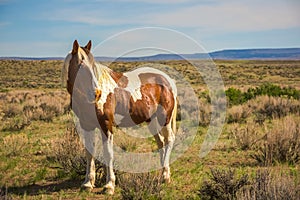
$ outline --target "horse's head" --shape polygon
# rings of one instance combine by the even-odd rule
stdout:
[[[80,67],[83,63],[87,66],[89,66],[93,67],[94,65],[94,58],[91,52],[92,43],[90,40],[85,47],[80,47],[76,39],[73,44],[73,48],[71,52],[69,53],[65,59],[62,73],[63,77],[63,84],[67,83],[67,89],[70,94],[72,94],[75,79],[77,75],[77,73]]]

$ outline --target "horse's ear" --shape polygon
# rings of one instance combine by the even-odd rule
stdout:
[[[92,43],[90,39],[89,41],[85,47],[87,49],[90,51],[92,46]]]
[[[73,44],[72,54],[76,54],[78,52],[79,46],[78,42],[76,39]]]

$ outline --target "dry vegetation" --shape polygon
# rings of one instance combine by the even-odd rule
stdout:
[[[115,199],[258,199],[300,199],[300,100],[286,95],[273,96],[269,94],[259,95],[237,104],[229,102],[227,110],[227,122],[215,147],[205,158],[200,159],[198,155],[208,126],[210,122],[210,101],[207,89],[202,79],[196,76],[195,69],[186,62],[180,61],[167,61],[159,63],[170,66],[180,72],[185,79],[190,81],[199,99],[200,108],[199,113],[200,124],[198,132],[191,146],[186,153],[171,165],[173,182],[169,185],[161,183],[159,171],[142,174],[132,174],[117,172],[117,187]],[[85,169],[84,150],[81,142],[74,128],[71,115],[69,111],[69,97],[66,91],[61,88],[60,77],[60,71],[63,61],[20,61],[0,60],[0,132],[0,198],[27,199],[73,199],[106,198],[101,192],[105,177],[101,162],[97,163],[97,188],[91,193],[87,193],[79,189]],[[249,88],[258,88],[266,83],[270,83],[276,86],[300,90],[300,61],[215,61],[222,75],[226,88],[234,88],[246,93]],[[115,137],[115,142],[123,151],[136,152],[157,151],[153,138],[135,138],[118,130]],[[123,71],[135,68],[144,63],[136,62],[129,63],[120,62],[113,63],[109,66],[118,71]],[[179,118],[197,113],[187,104],[178,115]],[[179,92],[189,97],[191,91],[185,90]],[[192,102],[188,97],[179,101]]]

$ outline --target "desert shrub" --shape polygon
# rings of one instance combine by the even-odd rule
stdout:
[[[4,107],[2,111],[3,113],[3,117],[4,119],[11,118],[12,118],[18,115],[22,112],[22,108],[20,104],[12,103],[13,104],[9,104]]]
[[[0,94],[0,118],[3,122],[1,128],[2,130],[11,131],[16,131],[21,130],[27,126],[29,126],[31,121],[36,121],[40,120],[43,121],[50,122],[56,117],[64,114],[67,112],[69,105],[69,98],[67,94],[63,91],[44,92],[38,91],[33,91],[29,92],[25,91],[13,91],[9,92]]]
[[[53,142],[51,148],[54,155],[53,156],[54,161],[61,165],[62,169],[67,173],[75,173],[79,175],[84,175],[85,173],[86,162],[85,157],[85,151],[84,147],[74,126],[70,126],[72,127],[68,127],[62,139]]]
[[[255,148],[255,152],[251,156],[260,163],[264,165],[271,165],[275,163],[284,163],[295,164],[300,161],[300,127],[299,118],[289,116],[285,118],[276,121],[271,129],[267,131],[266,135],[261,142],[257,143]]]
[[[257,124],[252,121],[248,121],[245,126],[241,126],[240,124],[233,124],[232,128],[231,128],[230,132],[233,136],[237,145],[237,147],[241,149],[242,150],[248,150],[252,148],[255,144],[263,138],[262,135],[259,130],[261,128],[257,126]]]
[[[55,106],[46,104],[47,103],[41,103],[41,104],[37,106],[33,105],[25,105],[23,108],[24,115],[30,120],[38,121],[39,120],[41,121],[52,122],[54,117],[56,117],[62,114],[60,110]]]
[[[241,123],[245,122],[245,120],[249,117],[251,113],[251,109],[246,105],[237,105],[232,107],[227,110],[227,122],[230,123]]]
[[[271,171],[267,169],[257,169],[253,178],[249,178],[248,174],[244,174],[238,177],[236,171],[231,169],[225,170],[215,169],[211,169],[209,181],[205,181],[197,194],[203,199],[220,200],[218,199],[231,200],[237,199],[242,200],[282,200],[299,200],[300,188],[295,179],[291,175],[284,173],[271,173]]]
[[[6,186],[5,188],[3,187],[1,188],[0,186],[0,200],[13,200],[13,199],[9,193],[8,195],[8,189]]]
[[[211,105],[209,103],[199,100],[199,125],[202,126],[208,126],[210,124],[211,118]]]
[[[268,119],[281,118],[286,116],[289,114],[299,114],[300,112],[300,103],[298,100],[282,98],[280,97],[269,97],[265,96],[261,98],[260,97],[260,102],[256,110],[257,115],[262,117],[263,116]]]
[[[199,119],[201,124],[208,125],[210,121],[210,109],[209,104],[202,102],[204,101],[199,101],[192,90],[186,88],[179,91],[178,99],[179,103],[177,115],[177,120],[186,120],[190,122],[192,126],[199,126],[198,121]]]
[[[20,104],[14,103],[10,103],[12,104],[4,104],[1,113],[1,122],[2,120],[1,129],[4,131],[19,131],[23,129],[30,124],[30,123],[27,118],[23,115],[22,114],[22,107]],[[0,105],[0,109],[1,111],[1,107]]]
[[[130,174],[126,173],[119,176],[119,186],[121,189],[121,193],[122,199],[127,199],[125,200],[131,199],[131,200],[152,199],[162,199],[161,193],[162,189],[162,182],[161,177],[158,173],[154,174],[149,172],[147,173],[136,173]]]
[[[7,157],[14,156],[19,156],[28,148],[29,140],[27,135],[22,133],[18,134],[11,134],[4,137],[2,141],[1,150]]]
[[[271,174],[270,170],[264,169],[266,170],[257,170],[255,177],[251,184],[251,186],[246,188],[238,195],[238,199],[245,200],[263,200],[267,199],[274,200],[298,200],[300,193],[300,189],[297,185],[294,179],[289,175],[280,173],[276,175]]]
[[[2,124],[2,131],[20,131],[24,129],[26,127],[30,125],[30,121],[24,116],[19,114],[19,115],[16,116],[12,118],[7,118]]]
[[[235,170],[233,169],[224,170],[220,169],[211,169],[209,176],[210,176],[209,180],[203,182],[202,186],[198,193],[198,195],[202,198],[200,199],[217,200],[221,199],[225,200],[229,200],[238,199],[237,196],[239,191],[244,187],[250,184],[249,180],[248,175],[243,175],[239,177],[237,175]]]
[[[67,130],[62,138],[58,140],[53,142],[51,149],[52,155],[48,159],[52,160],[61,166],[65,173],[78,176],[85,174],[86,170],[86,164],[85,149],[83,144],[76,130],[75,125],[71,124],[67,129]],[[97,159],[95,160],[97,176],[99,175],[98,179],[102,177],[103,174],[104,164]]]

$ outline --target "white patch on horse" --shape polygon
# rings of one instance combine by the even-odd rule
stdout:
[[[131,96],[135,102],[142,99],[142,95],[140,90],[141,88],[141,81],[139,77],[140,74],[145,73],[152,73],[161,75],[166,78],[171,86],[175,99],[176,101],[177,91],[176,82],[163,72],[157,69],[149,67],[143,67],[133,70],[134,71],[124,73],[124,76],[128,77],[129,82],[125,89],[126,91],[130,92]]]
[[[142,99],[142,95],[140,90],[141,84],[141,82],[138,76],[140,74],[135,72],[137,71],[135,70],[133,71],[124,73],[123,75],[129,78],[127,79],[129,80],[127,86],[123,89],[125,90],[129,92],[130,92],[131,96],[135,103],[138,99]]]
[[[122,120],[125,116],[121,115],[117,113],[115,113],[114,116],[114,120],[116,125],[120,125]]]
[[[95,71],[97,75],[95,76],[99,77],[98,80],[98,88],[96,88],[101,90],[101,96],[97,103],[97,104],[102,112],[103,111],[103,107],[107,100],[107,98],[109,94],[114,92],[114,89],[118,87],[117,84],[112,77],[111,77],[109,72],[112,70],[103,65],[97,63],[95,64],[96,66]]]

